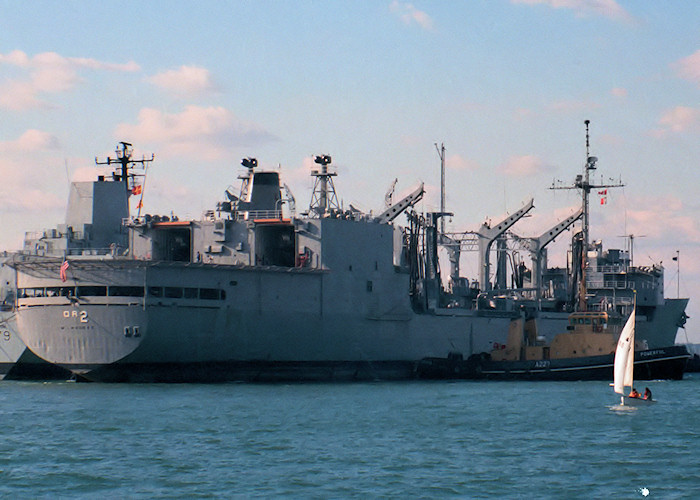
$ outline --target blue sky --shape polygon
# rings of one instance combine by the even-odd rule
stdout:
[[[609,192],[607,205],[593,204],[592,233],[609,247],[625,248],[624,234],[635,234],[635,264],[665,263],[668,296],[676,296],[675,250],[681,250],[681,295],[691,296],[689,339],[700,342],[700,285],[700,203],[698,195],[700,156],[700,2],[554,0],[285,2],[280,1],[20,2],[0,0],[0,214],[3,226],[0,248],[19,248],[25,231],[51,227],[63,220],[69,179],[91,180],[97,172],[93,157],[109,155],[121,139],[135,144],[137,155],[155,153],[144,200],[148,212],[198,217],[222,198],[225,187],[237,184],[240,158],[254,155],[266,168],[280,168],[300,207],[308,205],[312,184],[309,172],[312,154],[331,153],[340,174],[336,182],[339,198],[367,210],[381,210],[386,190],[396,177],[399,195],[425,181],[429,193],[421,206],[427,210],[439,207],[439,160],[433,143],[444,142],[447,149],[447,208],[455,213],[447,227],[456,231],[476,230],[483,220],[499,220],[534,196],[534,214],[513,228],[521,235],[537,236],[575,210],[575,192],[548,190],[555,178],[571,182],[585,161],[584,119],[591,119],[591,152],[600,158],[598,177],[622,179],[626,187]],[[550,263],[564,264],[568,232],[550,249]],[[465,274],[476,279],[476,264],[464,264]]]

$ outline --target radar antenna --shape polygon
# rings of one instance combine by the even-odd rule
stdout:
[[[340,210],[333,181],[333,177],[337,175],[337,172],[330,170],[329,166],[332,161],[331,155],[319,155],[314,157],[314,162],[320,165],[320,169],[313,169],[310,175],[316,178],[309,208],[309,213],[321,217],[327,216],[332,209]]]
[[[296,201],[294,196],[291,190],[286,183],[283,183],[283,186],[286,193],[289,210],[291,215],[294,216],[296,212]]]
[[[238,201],[243,202],[248,201],[248,194],[251,187],[251,181],[252,181],[255,168],[258,166],[258,161],[256,158],[248,157],[241,160],[241,165],[248,169],[246,174],[243,174],[238,177],[242,181],[240,190],[238,198]],[[233,200],[229,196],[229,199]]]
[[[386,209],[390,208],[393,204],[393,198],[395,191],[396,185],[398,181],[398,178],[395,178],[393,182],[391,184],[385,195],[385,209]]]

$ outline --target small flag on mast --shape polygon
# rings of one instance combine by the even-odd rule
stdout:
[[[138,195],[142,193],[142,185],[137,185],[133,187],[132,191],[132,195]]]
[[[67,280],[67,275],[66,273],[69,267],[69,264],[67,260],[64,260],[60,267],[60,273],[59,271],[61,281],[64,282]]]

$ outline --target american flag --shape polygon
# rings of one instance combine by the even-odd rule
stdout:
[[[67,276],[66,273],[69,267],[69,264],[67,260],[64,260],[60,267],[60,277],[61,281],[65,282],[67,280]]]

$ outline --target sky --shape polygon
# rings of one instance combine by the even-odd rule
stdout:
[[[136,157],[156,155],[147,177],[144,199],[145,212],[197,218],[224,198],[226,187],[239,185],[241,157],[256,157],[262,167],[280,170],[302,211],[310,201],[314,179],[309,176],[314,154],[330,154],[339,174],[334,183],[341,203],[377,213],[384,208],[384,197],[395,178],[397,199],[424,181],[427,193],[418,210],[440,209],[440,162],[435,144],[446,147],[446,209],[455,214],[446,221],[449,232],[476,231],[484,221],[498,222],[534,197],[535,209],[512,229],[521,236],[538,236],[576,210],[580,200],[575,190],[550,190],[555,181],[570,185],[586,161],[585,120],[590,120],[590,153],[600,158],[593,182],[625,184],[603,196],[593,193],[591,208],[591,235],[609,248],[625,248],[634,234],[634,265],[664,264],[666,295],[690,297],[689,322],[676,341],[700,341],[700,1],[618,0],[320,1],[28,1],[0,1],[0,249],[20,249],[25,232],[46,229],[63,222],[70,180],[92,180],[101,172],[93,160],[113,155],[118,140],[133,143]],[[550,264],[564,265],[571,232],[565,232],[549,248]],[[462,273],[478,280],[478,266],[468,255]]]

